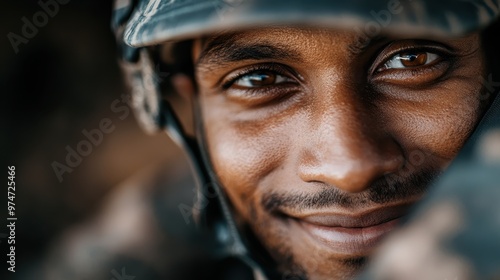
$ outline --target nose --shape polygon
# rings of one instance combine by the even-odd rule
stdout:
[[[345,96],[337,96],[326,102],[315,102],[307,126],[302,149],[299,154],[298,175],[304,182],[316,182],[335,187],[350,193],[361,192],[369,188],[372,183],[383,176],[395,172],[401,168],[404,163],[404,158],[401,147],[397,143],[384,128],[384,122],[378,119],[377,111],[370,111],[364,101],[352,93]]]

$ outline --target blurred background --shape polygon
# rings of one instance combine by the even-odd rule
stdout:
[[[2,113],[1,155],[5,178],[8,166],[15,165],[16,171],[16,273],[7,272],[6,256],[8,252],[6,220],[7,210],[7,187],[3,191],[1,207],[0,250],[2,257],[0,279],[128,279],[122,275],[132,275],[141,279],[155,279],[153,269],[134,268],[133,264],[126,266],[112,264],[116,255],[124,256],[129,263],[142,262],[154,263],[153,253],[159,253],[165,227],[158,220],[172,219],[182,227],[193,228],[192,223],[187,223],[178,210],[179,203],[193,204],[192,184],[182,152],[176,148],[165,134],[150,136],[142,132],[122,96],[126,93],[117,63],[115,41],[110,26],[112,0],[72,0],[59,5],[59,10],[44,23],[44,17],[36,18],[42,8],[38,1],[4,1],[1,9],[0,80]],[[184,195],[176,198],[169,197],[165,181],[186,186]],[[23,36],[24,19],[38,20],[39,26],[27,39]],[[73,167],[68,165],[68,154],[79,149],[89,155],[70,156]],[[84,131],[95,134],[95,144],[85,146],[82,142],[90,142]],[[100,130],[103,123],[111,131],[99,137],[94,130]],[[183,231],[174,227],[170,232],[177,233]],[[134,258],[128,257],[127,252],[133,252]]]

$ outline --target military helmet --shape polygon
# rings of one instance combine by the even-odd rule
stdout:
[[[337,1],[325,0],[306,1],[290,0],[285,1],[271,0],[153,0],[150,1],[138,1],[137,5],[131,13],[130,18],[126,26],[123,39],[126,44],[137,47],[145,46],[170,40],[176,40],[193,37],[222,29],[233,28],[242,28],[251,26],[281,23],[296,23],[352,28],[357,25],[361,28],[366,28],[365,32],[373,32],[382,27],[397,32],[405,32],[444,35],[460,35],[488,25],[499,14],[499,0],[469,0],[465,1],[449,0],[434,1],[418,0],[374,0]]]
[[[497,21],[500,14],[500,0],[353,0],[349,1],[327,0],[147,0],[115,0],[112,25],[118,44],[122,68],[131,87],[132,103],[139,121],[146,130],[152,132],[164,129],[176,143],[185,150],[193,168],[198,187],[199,197],[208,192],[218,194],[210,197],[206,207],[196,215],[198,225],[220,242],[223,254],[239,257],[256,271],[270,280],[278,275],[269,264],[271,260],[262,251],[259,244],[243,234],[237,229],[231,212],[229,202],[219,184],[207,155],[201,122],[198,118],[196,139],[188,137],[169,104],[165,101],[161,83],[168,82],[157,78],[159,69],[155,61],[154,47],[160,44],[173,46],[182,42],[218,31],[257,27],[278,24],[283,25],[287,24],[350,29],[369,37],[377,36],[381,32],[395,34],[410,34],[443,37],[461,36],[480,30]]]

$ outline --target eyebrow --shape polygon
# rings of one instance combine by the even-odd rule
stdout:
[[[217,65],[246,60],[262,60],[271,59],[282,60],[289,59],[298,61],[302,61],[301,57],[299,53],[285,46],[277,44],[272,44],[264,42],[254,44],[241,42],[239,34],[224,34],[207,41],[201,43],[205,45],[196,63],[197,66],[204,65]]]
[[[351,55],[355,56],[356,55],[360,53],[366,52],[371,46],[378,44],[383,43],[389,40],[387,37],[379,35],[376,36],[367,38],[363,36],[357,36],[356,41],[348,45],[348,49]]]

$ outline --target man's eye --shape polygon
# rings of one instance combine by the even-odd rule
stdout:
[[[428,65],[440,58],[440,56],[434,53],[426,52],[403,52],[391,57],[384,65],[383,70],[388,69],[401,69],[414,68]]]
[[[271,71],[255,71],[248,74],[242,76],[235,80],[233,84],[234,85],[241,88],[254,88],[274,85],[290,81],[291,80],[287,77]]]
[[[250,107],[255,106],[261,106],[275,104],[273,101],[285,102],[289,96],[293,96],[299,88],[300,83],[298,81],[297,74],[294,70],[287,66],[278,64],[262,64],[260,65],[254,65],[247,68],[229,74],[226,78],[222,80],[221,91],[228,99]]]

